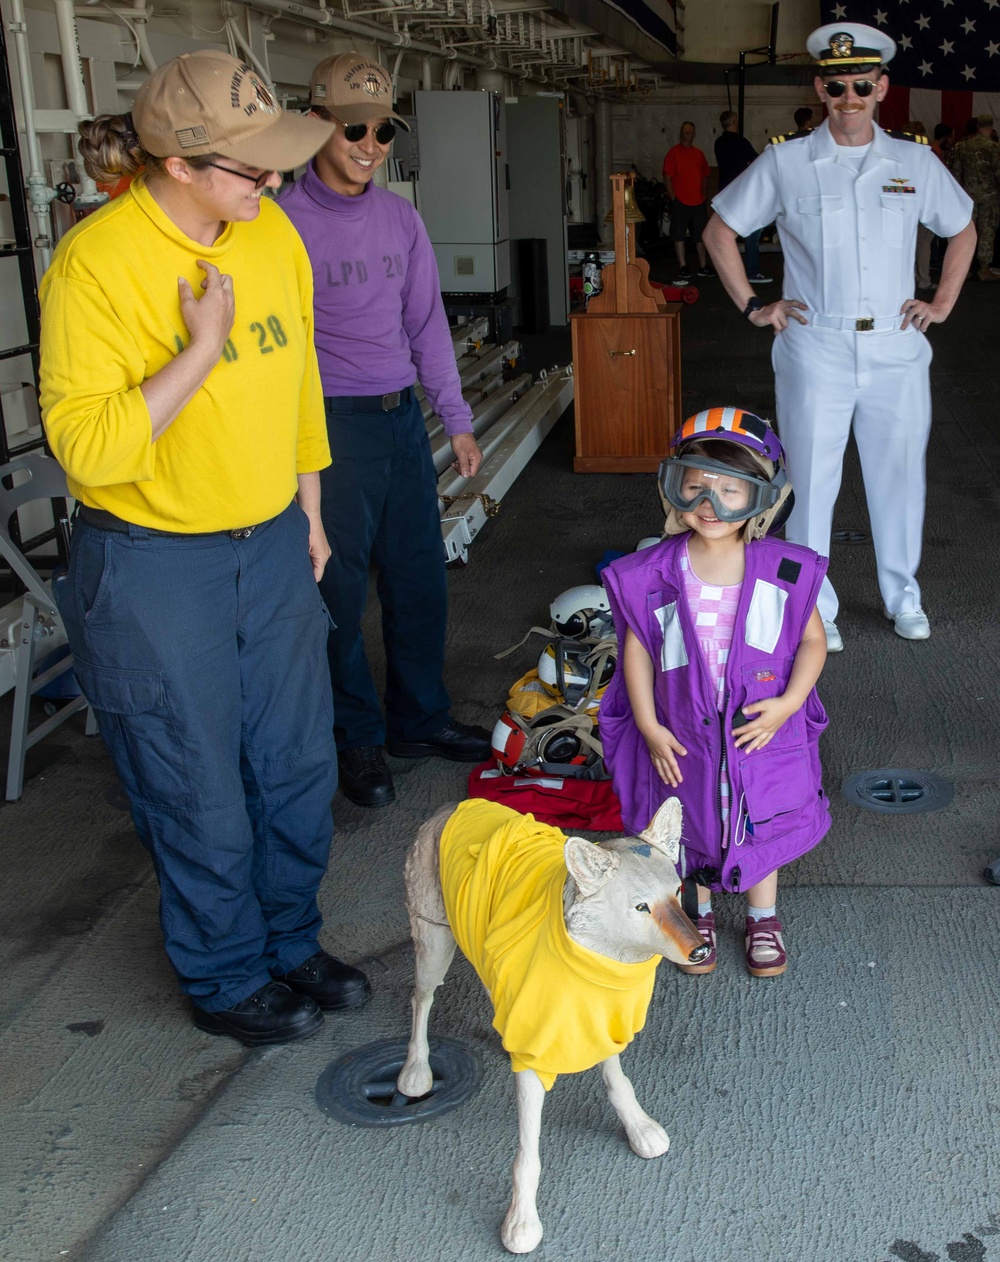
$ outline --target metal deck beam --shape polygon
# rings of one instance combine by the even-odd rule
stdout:
[[[458,496],[457,502],[446,506],[442,515],[442,533],[447,561],[467,562],[468,547],[535,452],[556,421],[572,401],[574,393],[572,364],[547,375],[506,413],[502,421],[511,421],[510,428],[484,462],[475,478],[464,480],[452,478],[447,481],[447,491],[439,478],[439,494]]]

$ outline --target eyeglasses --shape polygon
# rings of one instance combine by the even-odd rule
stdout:
[[[866,98],[872,94],[877,86],[874,81],[865,79],[852,82],[850,85],[859,98]],[[846,92],[849,85],[843,81],[833,80],[824,83],[824,92],[830,97],[836,99],[842,97]]]
[[[348,142],[355,143],[362,141],[370,130],[372,130],[376,141],[381,145],[387,145],[393,140],[397,130],[395,124],[391,121],[387,120],[371,128],[367,123],[342,124],[343,135]]]
[[[273,170],[267,170],[256,176],[227,167],[214,162],[205,162],[203,166],[209,166],[224,172],[235,175],[250,181],[254,184],[255,189],[263,189],[274,172]]]

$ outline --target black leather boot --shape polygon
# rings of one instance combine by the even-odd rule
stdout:
[[[358,1006],[367,1001],[371,994],[371,986],[366,976],[359,970],[321,950],[288,974],[275,979],[289,987],[298,994],[308,996],[325,1012]]]
[[[377,807],[389,805],[396,797],[391,775],[386,765],[382,748],[378,746],[359,746],[342,751],[338,754],[339,782],[341,790],[350,801],[362,806]]]
[[[234,1037],[248,1046],[279,1044],[306,1038],[318,1031],[323,1023],[322,1013],[314,1000],[277,981],[271,981],[240,1002],[225,1010],[210,1013],[194,1006],[192,1019],[197,1027],[207,1033]]]

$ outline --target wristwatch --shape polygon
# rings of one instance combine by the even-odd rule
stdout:
[[[754,295],[748,301],[743,313],[745,318],[748,320],[753,312],[761,309],[764,304],[762,300],[759,296]]]

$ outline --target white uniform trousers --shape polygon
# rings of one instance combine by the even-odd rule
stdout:
[[[774,339],[771,358],[775,374],[777,420],[796,504],[786,526],[786,537],[829,557],[833,512],[841,482],[843,456],[852,424],[860,456],[883,603],[891,615],[916,610],[922,605],[915,575],[920,561],[925,501],[925,455],[931,422],[929,368],[932,352],[928,338],[916,331],[857,332],[802,326],[794,321]],[[817,602],[823,620],[834,621],[839,602],[831,583],[825,579]]]

